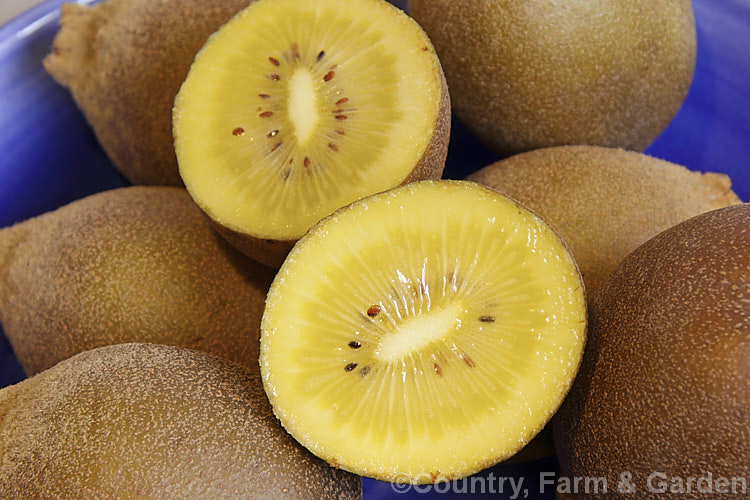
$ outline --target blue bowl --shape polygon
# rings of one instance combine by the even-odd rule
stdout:
[[[42,213],[96,192],[128,184],[113,167],[98,145],[90,129],[68,94],[45,73],[40,63],[48,52],[57,27],[60,0],[48,0],[0,28],[0,188],[0,228]],[[750,0],[693,0],[698,36],[697,66],[693,84],[682,108],[670,125],[646,152],[699,171],[724,172],[732,178],[735,190],[744,201],[750,199],[750,50]],[[389,483],[363,479],[365,499],[398,498],[514,498],[511,480],[517,484],[523,478],[520,498],[555,499],[549,482],[557,470],[557,460],[551,458],[522,465],[500,465],[455,485],[402,489]],[[460,178],[498,159],[454,119],[446,173],[448,178]],[[0,330],[0,387],[16,383],[25,377],[4,335]],[[405,8],[406,0],[393,0],[400,7]]]

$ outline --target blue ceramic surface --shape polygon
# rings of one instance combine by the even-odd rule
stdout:
[[[62,0],[49,0],[0,28],[0,228],[40,214],[92,193],[126,185],[125,181],[110,164],[69,95],[46,75],[41,65],[57,28],[58,10]],[[694,81],[683,107],[667,129],[648,150],[649,154],[681,164],[695,170],[725,172],[732,178],[735,190],[744,201],[750,199],[750,16],[750,0],[693,0],[698,34],[698,57]],[[555,473],[557,465],[553,458],[524,465],[496,467],[482,473],[483,482],[467,480],[445,494],[443,487],[411,489],[405,493],[397,491],[390,484],[364,479],[365,499],[402,498],[512,498],[510,479],[524,478],[521,498],[554,499],[551,487],[541,494],[540,473]],[[459,178],[497,159],[454,119],[446,177]],[[0,330],[0,388],[25,378],[3,334]],[[404,7],[406,0],[393,0],[394,4]]]

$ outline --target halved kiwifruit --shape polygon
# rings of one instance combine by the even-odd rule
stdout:
[[[365,476],[396,482],[427,483],[469,475],[511,456],[528,443],[553,415],[572,383],[581,358],[586,329],[585,295],[579,271],[565,244],[545,222],[515,202],[493,190],[467,181],[422,181],[369,197],[334,213],[311,229],[293,248],[271,286],[261,326],[261,369],[267,394],[283,426],[308,449],[331,464]]]
[[[440,64],[429,40],[419,26],[404,13],[383,0],[257,0],[212,36],[198,55],[176,99],[173,120],[176,150],[182,178],[195,201],[222,229],[222,233],[247,254],[277,268],[292,245],[312,225],[339,208],[361,198],[413,180],[441,177],[449,137],[450,103]]]

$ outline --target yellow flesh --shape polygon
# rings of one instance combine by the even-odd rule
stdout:
[[[297,244],[283,265],[269,293],[262,325],[261,364],[265,386],[276,412],[286,429],[313,453],[348,470],[378,479],[423,482],[471,474],[514,453],[539,431],[559,405],[576,374],[585,338],[585,297],[575,264],[559,238],[534,215],[493,191],[465,181],[419,182],[363,200],[326,219]]]
[[[296,239],[317,221],[354,200],[396,186],[407,177],[427,147],[437,121],[441,88],[439,63],[426,36],[411,19],[382,0],[318,0],[309,3],[296,0],[260,0],[252,4],[215,34],[199,53],[175,103],[174,119],[175,143],[182,178],[194,199],[213,219],[234,230],[269,239]]]

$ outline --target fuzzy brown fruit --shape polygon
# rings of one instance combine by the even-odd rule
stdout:
[[[0,498],[249,498],[330,500],[362,498],[360,478],[330,467],[301,448],[281,427],[274,417],[258,376],[258,369],[250,370],[207,354],[175,347],[139,344],[128,344],[103,347],[79,354],[34,377],[0,391]]]
[[[642,150],[664,129],[680,107],[692,80],[696,53],[696,32],[690,0],[601,0],[566,2],[543,0],[409,0],[410,13],[426,30],[438,51],[452,95],[454,112],[484,142],[499,154],[506,155],[539,148],[567,144],[588,144]]]
[[[589,304],[590,334],[582,366],[574,386],[554,421],[555,438],[562,469],[573,477],[606,477],[612,492],[626,471],[639,499],[675,498],[688,493],[685,498],[747,498],[747,479],[750,475],[750,390],[748,375],[750,364],[750,203],[701,214],[656,236],[627,257],[596,293]],[[599,498],[590,492],[575,498]]]
[[[68,3],[62,5],[59,31],[53,43],[51,53],[44,61],[44,67],[60,84],[68,88],[93,129],[101,146],[114,164],[129,181],[138,184],[181,185],[173,144],[171,114],[173,102],[196,54],[210,35],[251,0],[110,0],[91,6]]]
[[[692,172],[681,166],[638,153],[610,148],[587,146],[563,146],[523,153],[488,166],[470,175],[468,179],[488,185],[521,202],[549,222],[569,245],[580,267],[588,292],[593,293],[610,272],[632,251],[663,230],[701,213],[741,202],[731,188],[731,180],[724,174]]]
[[[55,211],[0,230],[0,321],[22,366],[30,376],[76,353],[102,345],[130,342],[148,342],[177,345],[216,354],[248,366],[256,366],[258,357],[259,327],[267,289],[273,277],[272,271],[239,253],[214,232],[211,223],[194,204],[185,190],[180,188],[135,186],[100,193],[72,203]]]

